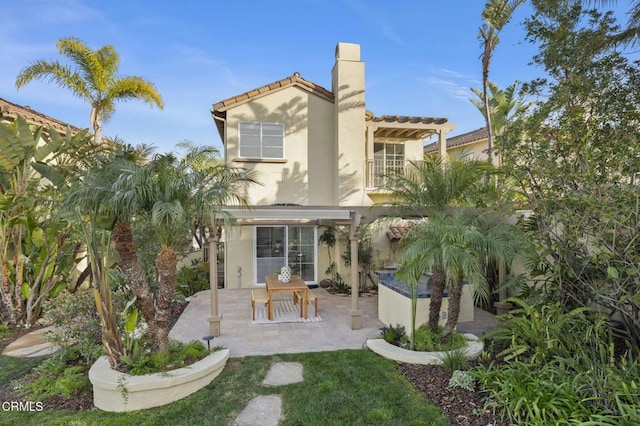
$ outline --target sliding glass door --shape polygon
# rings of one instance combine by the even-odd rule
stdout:
[[[317,232],[315,226],[256,226],[255,231],[255,282],[261,284],[265,282],[265,276],[273,274],[277,270],[286,265],[290,266],[293,274],[300,275],[306,283],[317,283],[317,257],[316,250]]]

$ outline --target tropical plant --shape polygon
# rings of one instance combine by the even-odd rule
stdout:
[[[251,171],[229,168],[211,160],[218,152],[211,147],[188,147],[188,151],[181,160],[173,154],[157,155],[148,163],[140,164],[125,158],[114,158],[100,169],[95,169],[83,183],[83,188],[75,193],[77,201],[91,203],[103,200],[99,212],[108,226],[113,228],[114,246],[119,256],[119,264],[127,282],[136,294],[136,302],[149,327],[156,349],[163,351],[168,350],[168,336],[172,302],[175,294],[177,275],[177,251],[186,247],[193,233],[193,224],[203,222],[214,224],[216,215],[223,217],[222,206],[234,202],[243,203],[242,195],[246,186],[255,182]],[[155,279],[148,280],[134,242],[134,229],[138,224],[152,224],[146,228],[160,245],[155,255]]]
[[[152,83],[138,76],[121,76],[117,74],[119,66],[120,58],[113,46],[106,45],[97,50],[93,50],[78,38],[70,37],[59,40],[56,44],[59,54],[71,61],[74,67],[55,61],[38,60],[21,70],[16,79],[16,87],[20,88],[32,81],[47,79],[71,91],[71,93],[87,101],[91,104],[90,124],[94,132],[94,143],[99,146],[102,142],[102,130],[103,122],[109,120],[115,111],[115,102],[130,99],[141,99],[151,106],[156,105],[159,109],[163,108],[162,98]]]
[[[505,134],[510,121],[516,117],[521,115],[529,108],[530,104],[523,99],[522,95],[517,92],[521,83],[515,82],[503,90],[494,83],[488,80],[487,85],[490,91],[489,100],[489,108],[490,120],[492,127],[492,137],[499,137]],[[470,99],[471,102],[484,116],[485,112],[484,95],[482,91],[476,88],[471,88],[471,90],[477,97],[477,99]]]
[[[486,162],[474,160],[468,161],[456,161],[445,163],[443,159],[433,156],[427,156],[421,162],[411,161],[405,174],[392,174],[386,177],[385,189],[389,191],[390,196],[389,200],[377,205],[392,207],[401,215],[428,217],[453,211],[456,207],[469,205],[469,199],[471,194],[478,191],[482,184],[481,179],[490,169]],[[441,305],[447,280],[441,264],[434,264],[432,268],[430,308],[428,324],[431,330],[435,331],[438,325]],[[412,340],[415,334],[415,315],[417,307],[417,283],[421,273],[426,269],[418,270],[419,263],[414,263],[412,278],[407,280],[411,290],[412,308],[412,327],[410,331]]]
[[[12,125],[0,124],[0,261],[1,265],[0,284],[0,312],[4,310],[10,324],[22,321],[29,325],[39,319],[42,303],[46,298],[61,291],[67,283],[65,277],[73,266],[68,239],[71,229],[68,223],[56,215],[60,199],[66,187],[64,183],[67,177],[89,166],[98,149],[87,144],[88,138],[85,130],[72,135],[70,129],[63,137],[51,128],[38,127],[32,130],[24,118],[18,116]]]
[[[482,50],[481,58],[482,66],[482,95],[484,107],[484,115],[486,122],[488,134],[487,150],[488,160],[492,164],[493,158],[493,132],[494,128],[491,120],[493,117],[491,112],[488,87],[490,66],[495,49],[499,41],[499,35],[502,30],[509,22],[516,8],[523,4],[525,0],[490,0],[486,3],[482,13],[483,25],[479,28],[478,38],[481,42]]]

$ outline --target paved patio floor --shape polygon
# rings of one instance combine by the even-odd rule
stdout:
[[[362,348],[368,338],[380,337],[380,328],[385,325],[378,320],[377,296],[366,294],[359,298],[359,308],[363,313],[362,318],[363,328],[359,330],[352,330],[350,324],[351,297],[331,294],[321,288],[315,288],[314,292],[318,298],[319,313],[323,320],[322,322],[261,324],[251,324],[251,294],[249,289],[222,289],[218,291],[220,313],[222,317],[220,336],[211,341],[212,346],[222,346],[229,349],[232,357],[242,357],[252,355],[265,355],[281,353],[291,353],[325,351]],[[209,333],[207,318],[210,314],[210,291],[206,290],[193,296],[189,304],[170,333],[170,337],[182,341],[200,340]],[[474,323],[459,324],[458,329],[465,332],[470,332],[477,335],[495,327],[495,318],[490,314],[476,309]],[[314,311],[310,305],[309,312]]]

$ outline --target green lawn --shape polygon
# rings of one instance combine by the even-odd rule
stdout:
[[[255,395],[282,394],[284,418],[281,425],[447,425],[438,409],[423,399],[403,377],[397,373],[394,362],[384,359],[369,351],[363,350],[341,350],[343,351],[231,358],[222,373],[210,385],[191,396],[168,406],[138,412],[122,414],[107,413],[96,409],[82,413],[46,410],[39,412],[0,412],[0,424],[5,425],[69,425],[182,425],[229,425]],[[271,364],[279,361],[300,362],[304,368],[304,382],[276,387],[260,385]],[[6,357],[0,356],[0,370],[23,368]],[[0,386],[7,386],[7,376],[2,376]]]

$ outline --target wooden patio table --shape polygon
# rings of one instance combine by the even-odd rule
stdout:
[[[269,311],[268,316],[269,320],[274,320],[273,301],[273,292],[284,291],[289,291],[294,292],[299,291],[303,291],[303,300],[301,301],[303,309],[303,316],[306,320],[308,316],[308,288],[306,284],[299,275],[292,275],[290,282],[283,282],[278,280],[277,276],[271,275],[267,275],[265,278],[266,288],[268,293],[269,301],[268,305]]]

